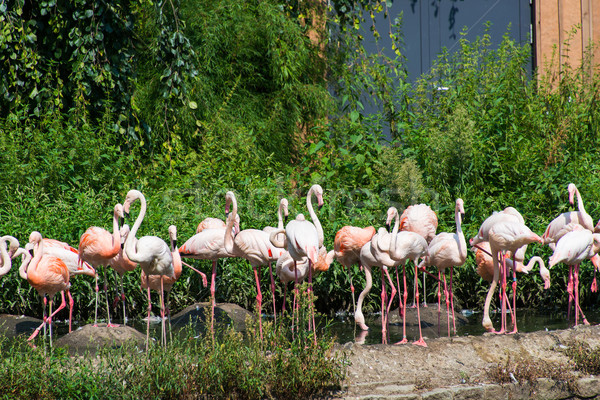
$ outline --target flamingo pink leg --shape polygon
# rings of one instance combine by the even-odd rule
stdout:
[[[165,313],[164,292],[164,276],[162,275],[160,276],[161,286],[160,298],[161,314],[162,336],[161,341],[164,347],[165,345],[166,347],[166,334]]]
[[[256,266],[252,266],[254,272],[256,284],[257,286],[257,295],[256,297],[258,305],[258,311],[259,327],[260,335],[261,341],[263,337],[262,328],[262,295],[260,287],[260,279],[257,270]]]
[[[589,325],[589,323],[586,318],[580,306],[579,299],[579,288],[578,290],[579,282],[579,265],[578,263],[575,267],[574,274],[574,280],[575,298],[576,306],[578,311],[581,315],[582,319],[584,325]],[[578,322],[577,315],[578,315],[576,312],[576,326]]]
[[[567,286],[567,292],[569,296],[568,301],[567,320],[570,320],[570,316],[573,298],[574,298],[573,287],[573,276],[572,265],[570,265],[569,268],[569,276]]]
[[[382,281],[381,302],[381,309],[382,331],[382,344],[387,344],[387,325],[386,327],[387,320],[385,314],[386,307],[385,306],[387,297],[385,285],[385,281],[383,269],[382,267],[381,279]]]
[[[405,344],[408,342],[406,334],[406,320],[405,322],[406,314],[406,306],[408,295],[406,288],[407,290],[407,283],[406,276],[405,265],[403,265],[403,282],[404,292],[402,298],[403,298],[403,302],[402,306],[403,312],[402,319],[403,317],[403,339],[395,344]]]
[[[72,331],[72,315],[73,311],[74,301],[70,292],[70,290],[67,290],[68,297],[69,301],[69,333],[73,332]]]
[[[427,347],[427,345],[423,338],[422,333],[420,315],[420,309],[419,305],[420,303],[419,296],[418,285],[416,277],[418,276],[418,264],[419,263],[415,262],[415,291],[417,310],[418,321],[419,333],[420,337],[417,341],[413,342],[414,345],[418,345],[420,346]]]
[[[151,300],[150,285],[148,285],[147,292],[148,301],[147,314],[147,330],[146,347],[146,351],[148,351],[149,343],[150,320],[151,310]]]
[[[517,330],[516,308],[516,295],[517,289],[516,264],[515,259],[513,254],[513,269],[512,267],[513,277],[512,287],[513,293],[513,304],[511,312],[511,316],[513,324],[513,329],[510,333],[512,334],[517,333],[518,329]]]
[[[450,301],[452,312],[453,330],[455,336],[456,334],[455,313],[454,309],[453,300],[453,267],[450,267],[450,288],[449,292],[450,296]]]
[[[447,325],[448,337],[450,337],[450,296],[448,290],[445,272],[444,271],[443,277],[444,275],[444,293],[447,309]]]
[[[270,261],[268,264],[271,283],[272,299],[273,305],[274,321],[276,324],[276,314],[277,316],[276,309],[275,288],[275,281],[272,272],[272,266]]]
[[[312,322],[313,330],[314,345],[316,346],[317,345],[316,334],[317,336],[316,330],[313,295],[312,278],[312,273],[313,265],[312,261],[309,260],[308,282],[309,304]]]
[[[211,297],[211,333],[214,340],[214,324],[215,314],[216,298],[215,293],[216,293],[215,289],[216,273],[217,261],[213,260],[211,279],[211,285],[210,289]]]
[[[399,276],[398,267],[396,264],[395,268],[396,272],[397,284],[397,290],[399,301],[398,311],[399,313],[399,317],[404,318],[404,315],[405,311],[403,306],[402,305],[402,292],[400,288],[400,283]]]

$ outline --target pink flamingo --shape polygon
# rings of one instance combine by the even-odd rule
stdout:
[[[285,198],[281,198],[278,209],[278,224],[277,228],[268,226],[262,230],[270,234],[270,233],[277,230],[282,230],[284,227],[284,222],[286,222],[289,214],[288,207],[288,200]],[[272,266],[270,261],[268,264],[271,283],[272,298],[274,315],[274,319],[276,322],[276,315],[275,288],[275,282],[272,271]]]
[[[125,297],[123,281],[123,277],[125,273],[135,270],[137,264],[129,260],[123,249],[125,242],[130,232],[130,226],[124,223],[120,230],[122,245],[117,255],[112,258],[109,264],[119,277],[120,295],[116,297],[113,306],[113,308],[120,299],[122,301],[123,313],[123,322],[125,326],[127,323]]]
[[[492,323],[489,317],[489,306],[500,275],[500,268],[498,263],[501,259],[503,263],[502,271],[506,271],[505,258],[502,253],[505,252],[510,252],[514,254],[522,247],[530,243],[537,242],[542,243],[542,238],[533,232],[521,222],[514,220],[504,220],[493,225],[488,231],[488,236],[494,267],[494,277],[486,298],[484,310],[483,326],[488,330],[494,332]],[[516,270],[513,268],[513,281],[512,285],[513,293],[513,312],[511,315],[514,327],[512,333],[517,332],[516,311]],[[502,304],[502,326],[500,331],[495,333],[506,333],[506,311],[505,294],[501,294]],[[506,274],[503,273],[502,292],[506,294]]]
[[[80,238],[79,247],[78,251],[80,263],[87,262],[97,270],[99,266],[108,265],[113,257],[117,255],[121,246],[121,240],[118,223],[118,217],[124,218],[122,204],[117,204],[114,209],[113,218],[113,232],[112,234],[103,228],[92,226],[85,231]],[[106,270],[104,276],[104,288],[106,296],[108,327],[116,326],[110,323],[110,309],[107,290],[106,277]],[[98,300],[98,277],[96,273],[96,294],[95,317],[94,326],[97,326]]]
[[[7,235],[0,238],[0,249],[1,253],[0,262],[0,276],[7,274],[11,268],[11,259],[15,257],[16,252],[19,251],[20,245],[18,240],[12,236]],[[7,249],[7,242],[10,243]]]
[[[575,325],[578,325],[578,315],[581,313],[584,324],[589,324],[579,304],[579,292],[578,288],[579,282],[579,266],[582,261],[586,259],[592,259],[595,269],[599,267],[594,256],[600,251],[600,234],[594,234],[590,231],[581,227],[576,227],[574,230],[566,234],[559,240],[549,261],[549,269],[560,262],[569,265],[570,273],[569,283],[567,289],[570,298],[573,298],[575,303]],[[575,267],[573,272],[573,265]]]
[[[179,250],[181,257],[196,259],[212,260],[212,271],[210,291],[211,295],[211,332],[214,332],[214,316],[216,293],[216,269],[218,259],[222,258],[231,257],[232,255],[226,251],[224,243],[225,232],[224,228],[204,228],[185,242]],[[233,192],[226,192],[226,213],[229,214],[229,209],[233,199]],[[239,215],[236,214],[234,226],[232,229],[233,233],[239,232]]]
[[[282,248],[286,247],[291,256],[295,262],[301,261],[302,257],[307,257],[310,263],[316,263],[319,249],[323,246],[324,238],[323,230],[319,220],[312,206],[312,195],[316,195],[318,207],[322,207],[323,203],[323,190],[320,185],[316,184],[309,189],[306,198],[306,205],[313,222],[306,221],[303,214],[298,215],[295,220],[289,222],[286,226],[285,231],[279,230],[271,232],[270,239],[271,243],[277,247]],[[308,289],[309,297],[312,293],[312,268],[308,268]],[[312,326],[315,327],[313,305],[311,301],[311,314]],[[277,239],[277,234],[285,232],[285,239],[283,242]],[[316,345],[316,332],[314,336],[314,342]],[[296,284],[296,296],[298,293],[298,289]]]
[[[565,229],[566,226],[570,224],[578,224],[590,231],[594,231],[595,227],[592,218],[585,210],[583,201],[575,184],[571,183],[568,185],[569,201],[573,206],[575,196],[577,197],[578,207],[578,211],[573,211],[562,213],[552,221],[550,223],[542,236],[544,244],[548,244],[553,251],[555,248],[555,244],[562,236],[570,231],[570,229]]]
[[[134,201],[139,200],[141,204],[140,211],[132,228],[124,244],[124,250],[127,257],[133,262],[139,264],[142,270],[147,276],[156,275],[160,275],[160,299],[162,330],[162,343],[166,346],[166,339],[164,293],[164,281],[165,277],[175,278],[172,255],[168,245],[160,238],[156,236],[144,236],[136,240],[136,234],[145,216],[147,204],[144,196],[139,190],[130,190],[127,194],[125,201],[123,205],[123,210],[128,214],[131,205]],[[151,306],[150,288],[148,287],[147,291],[148,297],[148,310],[147,329],[146,350],[148,349]]]
[[[197,233],[199,233],[207,229],[225,229],[226,225],[226,223],[222,220],[218,218],[208,217],[201,221],[197,227],[196,232]]]
[[[425,238],[428,244],[435,237],[438,224],[438,219],[436,214],[427,204],[417,204],[409,206],[405,209],[400,218],[400,231],[411,231],[419,234]],[[427,308],[425,281],[426,274],[423,271],[423,306]],[[418,282],[415,276],[414,294],[412,307],[415,308],[415,301]],[[399,281],[398,284],[398,291],[399,287]]]
[[[284,286],[284,298],[282,311],[285,311],[285,300],[287,296],[287,284],[298,279],[298,283],[304,281],[308,276],[309,261],[307,257],[304,257],[296,263],[296,267],[294,267],[294,260],[286,250],[277,261],[276,266],[276,274]],[[334,258],[334,251],[332,250],[328,252],[324,246],[319,249],[318,259],[316,263],[312,266],[313,270],[313,274],[317,275],[328,270]],[[294,307],[295,309],[296,299],[294,299]]]
[[[262,339],[262,323],[261,319],[262,307],[262,295],[260,287],[260,278],[257,269],[257,267],[269,264],[270,262],[275,261],[283,254],[283,250],[274,246],[269,239],[270,234],[262,230],[254,229],[246,229],[241,231],[234,237],[232,232],[235,218],[237,214],[237,202],[233,192],[227,192],[232,204],[232,210],[230,215],[228,216],[224,239],[225,250],[233,257],[239,257],[248,260],[252,267],[254,273],[257,289],[257,296],[260,334]],[[276,234],[278,232],[272,231]]]
[[[455,215],[456,233],[443,232],[435,236],[429,244],[428,253],[419,266],[421,268],[427,265],[436,266],[439,272],[439,282],[443,274],[444,286],[444,292],[447,309],[447,315],[448,337],[450,337],[450,308],[452,308],[453,330],[456,335],[455,316],[453,302],[453,268],[461,266],[465,263],[467,254],[466,240],[462,228],[462,216],[465,212],[463,199],[457,198],[455,204]],[[445,271],[450,268],[450,287],[448,291]],[[441,294],[438,287],[438,317],[440,314],[440,308]]]
[[[359,269],[363,269],[360,263],[360,252],[362,247],[368,242],[369,242],[376,232],[373,226],[363,228],[352,226],[343,226],[336,234],[334,241],[335,258],[339,262],[347,269],[349,278],[352,297],[353,312],[356,313],[354,287],[352,281],[352,277],[350,269],[354,264],[359,264]]]
[[[69,272],[67,267],[63,261],[57,257],[44,255],[44,244],[42,236],[39,232],[35,231],[31,233],[29,240],[33,247],[33,257],[29,263],[23,268],[19,270],[21,277],[27,280],[37,291],[40,296],[43,300],[43,322],[32,334],[27,340],[31,342],[38,334],[40,330],[48,324],[49,328],[50,346],[52,346],[52,318],[61,310],[66,306],[64,291],[67,291],[71,307],[72,308],[73,301],[69,291]],[[61,291],[62,303],[53,313],[52,308],[54,295]],[[49,310],[48,317],[46,317],[46,294],[49,298]]]

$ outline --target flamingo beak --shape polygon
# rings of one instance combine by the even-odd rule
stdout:
[[[123,216],[124,217],[120,217],[119,222],[120,220],[120,225],[123,226],[125,221],[125,217]]]
[[[386,224],[386,228],[388,232],[391,232],[391,224],[387,223]]]

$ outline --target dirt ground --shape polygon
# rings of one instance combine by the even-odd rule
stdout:
[[[426,348],[410,344],[400,345],[361,345],[355,341],[338,345],[338,349],[346,354],[350,362],[343,397],[358,397],[372,392],[373,385],[411,385],[421,391],[464,384],[496,383],[487,372],[493,366],[506,363],[510,357],[511,362],[555,362],[567,365],[569,360],[564,353],[567,345],[575,340],[585,341],[593,347],[600,346],[600,325],[575,327],[570,329],[506,335],[485,334],[481,336],[437,337],[437,313],[433,306],[422,312],[424,332],[428,346]],[[145,332],[141,333],[130,327],[112,328],[92,328],[86,326],[57,340],[56,345],[87,348],[107,342],[135,341],[141,345],[145,338]],[[1,315],[0,320],[0,334],[11,336],[29,332],[40,323],[32,318]],[[203,308],[206,304],[201,303],[189,307],[173,318],[174,324],[192,323],[197,324],[202,323]],[[222,305],[217,312],[218,320],[226,315],[235,319],[238,329],[248,312],[234,305]],[[414,337],[416,322],[410,310],[407,320],[410,337]]]

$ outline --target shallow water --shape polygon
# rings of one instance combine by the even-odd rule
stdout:
[[[381,315],[377,314],[365,315],[365,322],[369,327],[369,331],[363,331],[356,325],[352,314],[339,314],[333,318],[317,318],[317,324],[321,330],[335,337],[338,343],[356,342],[363,344],[382,344]],[[574,325],[574,320],[567,321],[566,312],[525,309],[518,309],[517,314],[517,323],[519,332],[532,332],[542,330],[552,330],[565,329]],[[460,319],[464,324],[457,323],[457,336],[475,336],[482,335],[485,331],[481,324],[483,313],[464,310]],[[437,320],[432,323],[423,320],[421,324],[424,337],[428,339],[447,335],[447,328],[446,321],[442,316],[440,325],[437,324]],[[389,323],[388,330],[388,343],[395,343],[401,340],[403,335],[401,322]],[[158,340],[161,331],[160,318],[153,318],[150,325],[151,336]],[[57,321],[54,326],[54,332],[58,337],[68,333],[68,321]],[[600,322],[600,310],[584,310],[585,314],[590,324],[596,324]],[[407,324],[407,337],[410,342],[418,339],[418,330],[416,325]],[[146,332],[146,320],[141,320],[128,321],[127,325],[133,327],[142,333]],[[498,330],[500,323],[500,311],[491,314],[494,325]],[[272,320],[272,316],[263,316],[264,320]],[[73,330],[77,329],[78,324],[75,320]],[[122,320],[116,320],[115,323],[122,324]],[[506,316],[510,324],[510,315]]]
[[[337,338],[337,342],[341,343],[354,342],[365,344],[382,344],[381,315],[375,315],[365,316],[365,322],[369,327],[369,331],[362,331],[354,322],[353,315],[341,315],[330,321],[328,331]],[[538,310],[520,309],[517,312],[517,324],[519,332],[531,332],[543,330],[552,330],[565,329],[574,325],[573,321],[567,321],[565,312],[555,311],[551,312]],[[465,319],[465,324],[457,324],[457,336],[474,336],[483,335],[486,331],[482,325],[482,313],[466,310],[461,314]],[[441,325],[438,330],[437,322],[433,324],[422,322],[423,336],[427,339],[447,335],[447,328],[446,321],[442,318]],[[402,323],[394,323],[388,325],[388,343],[395,343],[403,339]],[[583,310],[590,324],[597,324],[600,320],[600,313],[596,310]],[[418,339],[418,326],[407,326],[407,337],[410,342]],[[495,327],[499,330],[500,324],[500,312],[490,314]],[[507,319],[510,324],[510,316],[507,314]]]

